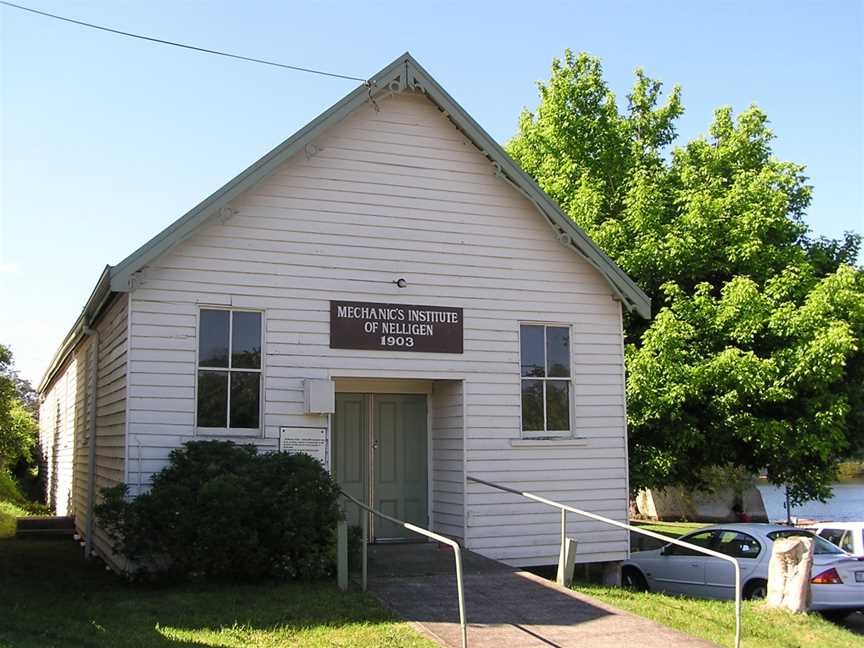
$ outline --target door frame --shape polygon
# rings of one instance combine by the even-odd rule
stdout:
[[[374,484],[374,459],[372,446],[374,430],[374,408],[373,397],[377,394],[421,394],[426,396],[427,468],[427,513],[429,528],[434,528],[433,497],[433,469],[432,402],[434,381],[417,379],[390,379],[334,378],[336,393],[348,393],[361,394],[368,399],[367,405],[368,427],[368,452],[367,457],[369,470],[367,499],[365,503],[371,507]],[[369,513],[369,536],[370,542],[376,541],[374,533],[376,516]],[[330,414],[328,424],[328,441],[332,449],[333,445],[331,436],[333,432],[332,418]]]

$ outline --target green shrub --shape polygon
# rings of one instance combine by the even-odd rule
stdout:
[[[26,514],[44,515],[49,512],[48,507],[43,504],[29,500],[20,487],[14,476],[4,469],[0,469],[0,502],[5,502],[16,507],[21,510]]]
[[[114,551],[129,558],[142,572],[172,571],[183,575],[242,578],[271,577],[294,578],[317,578],[332,572],[335,561],[335,526],[341,515],[337,504],[338,486],[319,463],[308,455],[258,454],[255,446],[239,446],[227,441],[195,441],[171,452],[169,465],[154,476],[151,490],[130,501],[126,484],[102,491],[103,501],[95,510],[100,524],[112,538]]]
[[[26,503],[26,499],[21,492],[17,484],[11,474],[6,470],[0,468],[0,501],[7,501],[22,507]]]

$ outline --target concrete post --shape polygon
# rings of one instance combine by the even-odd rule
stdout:
[[[566,538],[563,554],[559,559],[559,563],[558,568],[556,582],[563,587],[568,587],[572,584],[574,575],[577,546],[577,540],[570,538]]]
[[[766,606],[776,608],[784,608],[796,613],[804,613],[809,609],[811,598],[810,582],[814,545],[813,539],[799,536],[778,539],[774,542],[769,567],[768,588]]]

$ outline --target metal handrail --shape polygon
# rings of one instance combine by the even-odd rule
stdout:
[[[566,512],[571,512],[575,514],[641,534],[718,558],[731,563],[735,569],[735,611],[736,617],[735,648],[740,648],[741,631],[742,627],[741,610],[741,577],[740,566],[735,558],[730,556],[657,533],[636,527],[542,497],[537,495],[466,475],[467,481],[485,485],[499,490],[516,494],[531,500],[557,508],[561,511],[561,555],[562,565],[565,554]]]
[[[340,490],[342,496],[351,501],[364,510],[413,532],[427,537],[449,546],[453,549],[454,553],[457,584],[457,590],[461,632],[462,648],[468,648],[466,612],[465,611],[463,575],[461,549],[458,543],[450,538],[438,534],[426,529],[385,514],[372,508],[348,494]],[[362,567],[363,589],[366,590],[367,563],[368,559],[366,549],[366,526],[364,518],[363,523],[364,534],[363,543]]]

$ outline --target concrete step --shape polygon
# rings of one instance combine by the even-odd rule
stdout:
[[[16,537],[31,537],[64,536],[73,535],[75,531],[74,524],[74,518],[65,516],[33,516],[17,518]]]

